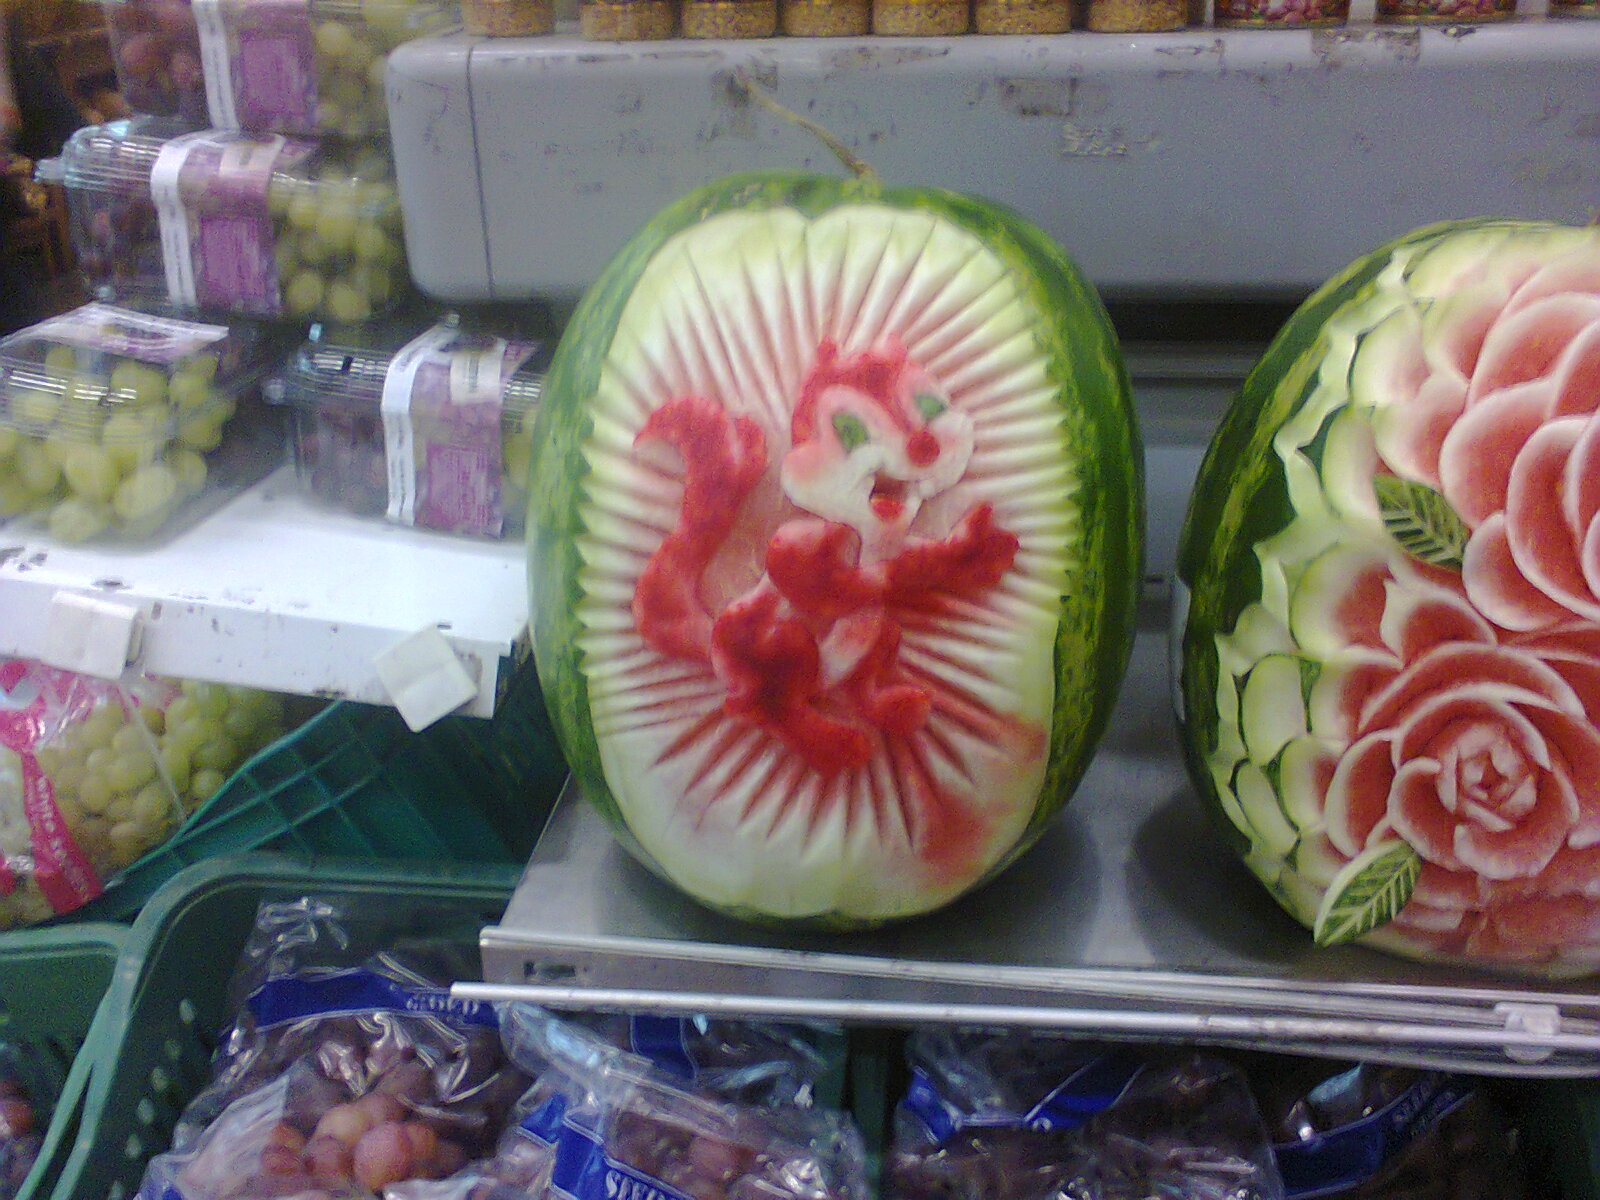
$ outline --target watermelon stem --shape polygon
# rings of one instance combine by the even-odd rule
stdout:
[[[828,148],[855,178],[877,184],[882,182],[875,169],[851,150],[830,130],[781,104],[743,71],[735,72],[734,83],[747,97],[782,119],[810,132]]]

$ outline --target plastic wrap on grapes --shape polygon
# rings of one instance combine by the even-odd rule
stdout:
[[[445,1176],[491,1151],[509,1110],[529,1081],[502,1053],[496,1014],[492,1006],[452,1000],[447,983],[475,973],[475,937],[486,915],[372,901],[306,897],[263,905],[230,987],[233,1022],[219,1047],[210,1083],[190,1102],[175,1131],[174,1147],[182,1151],[239,1098],[294,1070],[310,1070],[324,1099],[306,1133],[302,1156],[324,1160],[375,1191],[374,1179]],[[412,1161],[413,1174],[388,1178],[392,1164]]]
[[[1129,1200],[1186,1196],[1190,1200],[1275,1200],[1283,1194],[1265,1128],[1242,1076],[1224,1063],[1194,1056],[1166,1066],[1128,1049],[1017,1031],[936,1028],[913,1033],[906,1049],[911,1081],[894,1114],[891,1146],[885,1158],[886,1195],[893,1200]]]
[[[760,1021],[698,1015],[680,1017],[649,1014],[605,1013],[551,1014],[535,1006],[510,1006],[503,1015],[504,1039],[510,1054],[526,1072],[536,1075],[553,1060],[576,1054],[574,1035],[588,1036],[647,1060],[653,1067],[695,1091],[735,1103],[751,1105],[838,1105],[847,1048],[842,1028],[830,1025]]]
[[[189,0],[104,0],[103,6],[120,94],[132,110],[142,113],[180,118],[194,128],[207,123],[206,93],[197,25]]]
[[[1513,1126],[1482,1082],[1444,1074],[1376,1064],[1344,1064],[1262,1055],[1241,1059],[1272,1130],[1287,1197],[1340,1200],[1521,1200],[1527,1194]]]
[[[27,659],[0,660],[0,928],[34,923],[80,908],[115,884],[121,872],[176,833],[188,815],[222,786],[238,764],[284,732],[280,698],[249,689],[132,676],[111,682],[56,669]]]
[[[553,1191],[581,1200],[603,1200],[625,1192],[697,1200],[863,1200],[867,1196],[862,1139],[850,1119],[838,1111],[774,1103],[738,1104],[693,1089],[640,1055],[619,1048],[577,1024],[524,1005],[510,1005],[502,1017],[507,1039],[519,1061],[543,1063],[533,1088],[518,1105],[519,1120],[499,1152],[502,1160],[520,1149],[525,1163],[548,1173]]]
[[[41,1113],[40,1105],[53,1090],[41,1071],[12,1043],[0,1043],[0,1200],[10,1200],[18,1194],[38,1155],[49,1109]]]

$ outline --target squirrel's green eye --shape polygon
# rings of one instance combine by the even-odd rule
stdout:
[[[834,415],[832,424],[837,437],[847,453],[870,440],[867,429],[862,419],[851,414],[841,412]]]
[[[914,403],[925,423],[930,422],[947,410],[948,406],[945,401],[935,395],[923,393],[914,396]]]

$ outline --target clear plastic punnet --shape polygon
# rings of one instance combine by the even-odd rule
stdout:
[[[189,129],[208,124],[206,90],[198,29],[190,0],[101,0],[120,93],[133,112],[181,119]]]
[[[36,518],[59,542],[135,541],[170,532],[268,473],[284,459],[282,420],[261,401],[261,386],[281,343],[257,330],[199,323],[95,302],[32,326],[0,341],[0,518]]]
[[[362,141],[387,135],[387,114],[384,76],[388,53],[406,41],[459,25],[459,6],[449,0],[194,0],[211,124],[219,128]]]
[[[137,119],[87,127],[72,135],[60,158],[40,165],[40,177],[58,180],[67,188],[74,246],[87,284],[105,298],[157,297],[181,309],[261,316],[359,321],[393,306],[408,289],[399,206],[388,155],[376,149],[350,154],[310,141],[218,131],[175,133],[169,124]]]
[[[517,535],[522,529],[533,425],[548,359],[548,342],[462,328],[453,318],[426,318],[371,327],[320,327],[268,386],[268,397],[291,408],[294,459],[302,488],[321,500],[354,513],[447,532],[488,536]]]

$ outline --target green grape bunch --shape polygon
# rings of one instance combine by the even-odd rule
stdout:
[[[40,515],[55,540],[76,544],[104,536],[125,539],[147,537],[164,527],[185,502],[204,491],[210,474],[206,457],[221,446],[224,428],[236,412],[236,399],[217,384],[218,357],[212,353],[194,353],[166,367],[60,343],[46,345],[38,362],[8,364],[0,375],[0,518],[28,514]]]

